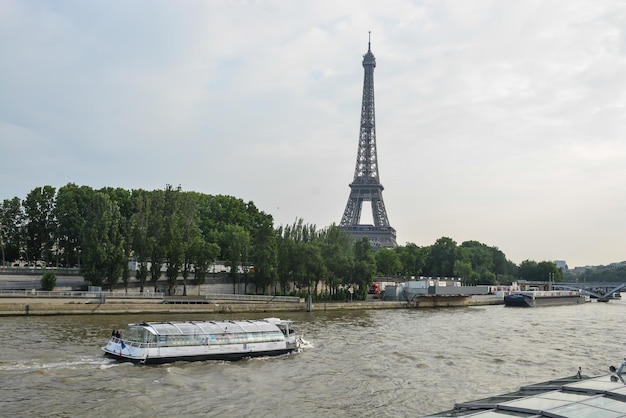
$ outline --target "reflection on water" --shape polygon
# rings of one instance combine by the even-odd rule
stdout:
[[[136,366],[105,359],[100,350],[113,329],[122,329],[129,323],[141,320],[240,319],[242,315],[158,315],[25,317],[3,318],[0,322],[3,350],[0,360],[0,406],[4,416],[104,416],[123,406],[124,416],[200,415],[205,416],[372,416],[419,416],[451,408],[456,403],[514,390],[520,386],[574,374],[579,366],[589,375],[606,373],[607,367],[620,362],[625,353],[622,336],[626,303],[612,300],[609,304],[593,303],[576,306],[519,309],[496,306],[456,309],[314,312],[285,314],[311,344],[300,353],[273,358],[252,359],[234,363],[216,362],[180,363],[157,366]],[[263,318],[269,314],[254,314],[246,318]]]

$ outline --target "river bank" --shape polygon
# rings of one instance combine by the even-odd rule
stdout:
[[[313,311],[352,310],[400,309],[435,307],[455,307],[502,304],[502,300],[494,297],[480,296],[473,296],[462,302],[431,298],[418,305],[410,305],[405,301],[379,301],[325,302],[315,302],[309,306],[304,302],[291,303],[271,302],[249,302],[215,301],[211,303],[199,303],[191,298],[186,301],[179,298],[175,301],[158,299],[151,300],[141,299],[118,299],[109,297],[104,304],[97,298],[55,298],[33,297],[0,297],[0,316],[20,316],[31,315],[36,316],[57,315],[124,314],[219,313],[253,313],[276,312],[305,312],[309,310]]]

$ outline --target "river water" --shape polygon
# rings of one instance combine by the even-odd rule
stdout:
[[[0,319],[0,409],[2,416],[47,416],[70,417],[100,416],[149,417],[185,416],[328,417],[388,417],[421,416],[449,409],[456,403],[517,390],[519,386],[574,375],[579,367],[588,375],[605,374],[610,364],[618,365],[626,354],[625,334],[626,301],[615,300],[608,303],[591,303],[573,306],[533,308],[508,308],[501,305],[480,307],[406,310],[341,311],[281,314],[290,319],[309,343],[300,353],[271,358],[254,359],[231,363],[213,361],[152,366],[135,366],[106,359],[100,353],[112,330],[140,320],[240,319],[242,315],[147,315],[12,317]],[[246,318],[259,318],[267,315],[246,315]]]

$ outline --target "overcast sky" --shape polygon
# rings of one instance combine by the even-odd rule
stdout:
[[[622,0],[497,1],[493,0],[423,1],[393,0],[152,1],[60,1],[0,0],[0,199],[26,196],[33,188],[48,185],[58,188],[70,182],[95,188],[162,189],[168,184],[203,193],[233,195],[274,216],[276,226],[290,224],[298,218],[322,228],[340,222],[349,194],[356,162],[363,81],[362,55],[367,51],[368,31],[377,64],[375,72],[376,127],[380,178],[387,212],[400,244],[430,245],[444,235],[459,243],[472,239],[501,249],[512,262],[565,260],[570,267],[626,261],[626,2]],[[361,222],[372,221],[368,204]]]

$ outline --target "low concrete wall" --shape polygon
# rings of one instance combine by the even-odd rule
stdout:
[[[117,304],[113,303],[99,304],[51,304],[45,303],[11,304],[0,304],[0,316],[47,315],[78,315],[101,314],[144,314],[161,313],[165,314],[172,313],[219,313],[242,312],[293,311],[297,310],[295,306],[280,306],[272,305],[271,309],[267,306],[257,306],[249,304],[223,305],[214,304],[208,305],[191,304],[187,305],[149,304],[135,304],[131,303]]]
[[[307,308],[306,302],[294,303],[279,303],[275,302],[267,303],[234,303],[230,301],[218,301],[208,304],[188,303],[165,304],[162,300],[122,299],[107,298],[105,303],[100,303],[100,299],[43,298],[33,297],[31,298],[0,298],[0,316],[49,315],[125,314],[212,313],[253,313],[276,312],[305,312]],[[410,304],[405,301],[366,301],[344,302],[319,302],[311,304],[311,311],[360,310],[455,307],[502,304],[502,300],[495,298],[480,298],[428,297],[422,299],[417,303]]]
[[[23,299],[1,298],[0,303],[0,316],[47,315],[65,315],[114,314],[203,313],[233,313],[292,312],[307,311],[306,303],[243,303],[179,304],[167,304],[155,302],[149,303],[145,301],[117,301],[109,299],[104,304],[100,304],[98,300],[63,300],[59,299],[43,300],[39,298]],[[377,301],[375,302],[352,302],[312,303],[311,311],[382,309],[407,309],[407,302],[391,302]]]

